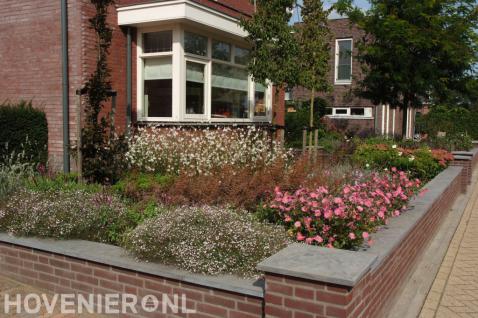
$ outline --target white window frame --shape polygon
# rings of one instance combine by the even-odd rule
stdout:
[[[371,107],[353,106],[349,106],[351,107],[328,107],[332,109],[332,114],[326,115],[328,117],[333,118],[354,119],[373,119],[373,108]],[[363,108],[364,110],[364,115],[351,115],[351,109],[353,108]],[[346,114],[337,114],[337,110],[346,110]]]
[[[253,123],[257,122],[264,123],[272,123],[272,83],[268,85],[265,96],[266,100],[266,116],[254,116],[255,98],[255,85],[250,74],[248,78],[248,90],[249,114],[248,118],[212,118],[211,113],[211,90],[212,62],[217,63],[230,65],[235,67],[245,69],[247,66],[234,63],[236,46],[244,48],[245,44],[227,38],[227,34],[222,36],[209,34],[201,30],[193,30],[182,24],[178,23],[175,23],[154,27],[137,28],[137,115],[138,121],[147,122],[197,122],[220,123]],[[172,56],[172,70],[173,74],[172,93],[172,117],[144,117],[144,60],[150,58],[159,57]],[[205,114],[186,114],[186,61],[205,64]],[[150,53],[143,53],[143,33],[164,31],[166,30],[173,30],[173,35],[172,52]],[[190,32],[208,37],[208,51],[207,56],[202,56],[186,53],[184,50],[184,32]],[[231,61],[228,62],[220,60],[212,59],[212,39],[226,42],[231,45]]]
[[[354,45],[353,38],[342,38],[340,39],[336,39],[335,48],[335,61],[334,65],[335,69],[334,74],[334,81],[336,85],[350,85],[352,84],[353,64],[353,53]],[[339,42],[343,42],[344,41],[350,41],[351,43],[351,52],[352,52],[350,57],[351,61],[350,67],[351,69],[351,78],[347,80],[339,80],[338,77],[339,56]]]

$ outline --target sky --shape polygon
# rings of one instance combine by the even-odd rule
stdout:
[[[359,7],[364,9],[368,9],[370,7],[370,3],[366,0],[354,0],[354,4]],[[298,22],[300,19],[300,13],[297,9],[294,13],[292,22]],[[325,0],[324,2],[326,5],[326,7],[330,7],[336,1],[330,0]],[[331,18],[339,18],[340,16],[336,13],[332,13]],[[303,1],[299,0],[299,4],[300,3]]]

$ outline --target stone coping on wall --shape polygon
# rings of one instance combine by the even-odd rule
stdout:
[[[127,253],[127,251],[120,247],[94,242],[79,240],[69,240],[65,241],[46,239],[14,237],[5,233],[0,233],[0,242],[7,243],[35,250],[71,257],[77,259],[96,263],[121,269],[160,277],[193,284],[200,286],[222,290],[249,296],[263,298],[263,280],[245,279],[230,275],[213,276],[196,274],[174,268],[175,267],[154,263],[138,261]]]
[[[463,167],[457,166],[450,166],[425,185],[426,192],[412,199],[409,204],[409,210],[398,217],[390,219],[390,223],[380,228],[373,236],[374,243],[371,247],[363,248],[357,251],[331,249],[303,244],[292,244],[259,264],[257,268],[264,272],[283,275],[351,287],[356,285],[366,273],[378,267],[407,236],[430,209],[434,203],[447,189],[453,180],[460,176]]]

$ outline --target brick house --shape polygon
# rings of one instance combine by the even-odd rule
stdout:
[[[223,125],[284,124],[284,110],[283,101],[274,110],[272,89],[253,82],[245,67],[249,52],[245,31],[238,24],[240,17],[253,15],[254,8],[249,0],[117,0],[115,5],[109,8],[108,22],[113,27],[113,39],[109,57],[112,79],[112,89],[117,92],[115,121],[118,128],[124,130],[129,124],[160,123],[166,125],[204,125],[219,124]],[[77,134],[77,120],[78,99],[75,92],[84,84],[95,68],[95,36],[88,21],[96,12],[89,0],[5,0],[0,9],[0,44],[0,91],[0,101],[26,99],[45,110],[49,127],[49,149],[51,162],[59,167],[62,163],[65,147],[76,142]],[[67,38],[62,36],[61,15],[67,11]],[[67,64],[62,57],[62,39],[67,41]],[[67,124],[63,125],[64,107],[69,111]],[[69,138],[64,139],[65,125],[69,130]],[[111,110],[111,103],[107,103],[105,111]],[[67,65],[63,73],[61,65]]]
[[[332,35],[330,46],[331,50],[330,55],[329,81],[333,89],[330,93],[316,95],[325,99],[328,105],[327,116],[335,125],[338,129],[354,133],[372,133],[391,136],[402,135],[402,110],[393,108],[388,105],[374,105],[371,101],[354,96],[353,91],[357,82],[362,76],[361,66],[354,57],[358,53],[356,44],[362,37],[364,33],[355,26],[351,25],[349,19],[345,18],[329,20],[329,25]],[[288,95],[292,101],[305,101],[310,99],[310,92],[302,87],[296,87]],[[407,137],[412,137],[414,133],[414,122],[416,109],[408,109]]]

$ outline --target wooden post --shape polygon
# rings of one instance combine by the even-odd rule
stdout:
[[[81,99],[81,89],[77,90],[77,119],[76,123],[77,129],[77,162],[78,178],[78,182],[82,183],[82,135],[81,122],[82,124],[81,116],[82,112]]]

